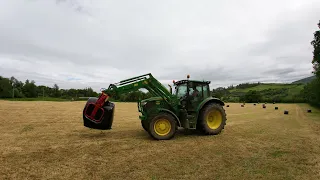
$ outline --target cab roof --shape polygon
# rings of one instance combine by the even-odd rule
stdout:
[[[201,84],[207,84],[207,85],[211,83],[211,81],[206,81],[192,80],[181,80],[177,81],[173,84],[175,85],[179,85],[187,83],[187,81],[192,82],[193,82]]]

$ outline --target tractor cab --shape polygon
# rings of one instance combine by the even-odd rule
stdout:
[[[189,80],[189,78],[186,80],[182,80],[175,82],[174,81],[175,90],[175,94],[179,99],[182,106],[188,111],[196,111],[197,106],[204,100],[209,97],[210,97],[210,89],[209,87],[210,81],[203,81]]]

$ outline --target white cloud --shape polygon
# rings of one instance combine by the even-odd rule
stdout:
[[[194,78],[211,80],[214,87],[253,81],[269,81],[286,82],[291,81],[311,75],[312,67],[311,60],[312,56],[311,41],[319,19],[318,12],[320,8],[320,2],[315,0],[304,0],[260,1],[248,0],[238,1],[234,0],[226,1],[126,1],[50,0],[44,1],[36,0],[23,1],[17,0],[0,1],[0,76],[14,76],[20,80],[33,79],[38,84],[52,85],[56,82],[62,88],[72,88],[92,87],[96,90],[123,79],[150,72],[164,84],[178,79],[185,78],[188,73]]]

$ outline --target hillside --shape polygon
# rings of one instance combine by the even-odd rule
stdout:
[[[221,98],[225,101],[234,102],[244,101],[249,102],[253,100],[248,100],[248,96],[249,98],[253,92],[255,95],[254,101],[267,102],[302,102],[302,98],[299,95],[301,91],[304,87],[304,84],[292,84],[270,83],[258,83],[256,84],[241,84],[235,87],[224,88],[220,88],[213,90],[213,95],[217,96]]]
[[[262,83],[256,86],[242,89],[243,88],[235,88],[230,90],[230,92],[247,92],[251,90],[260,91],[271,89],[284,89],[282,88],[290,89],[292,91],[298,90],[298,91],[302,90],[304,85],[298,84],[291,84],[273,83]]]
[[[298,83],[306,84],[310,82],[315,79],[316,79],[316,76],[311,76],[306,78],[305,78],[292,82],[292,84],[300,84]]]

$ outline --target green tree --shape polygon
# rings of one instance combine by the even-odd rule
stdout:
[[[311,42],[311,44],[313,47],[314,48],[313,55],[312,63],[314,68],[314,72],[318,77],[319,79],[320,77],[320,32],[318,29],[314,34],[314,38]],[[319,29],[320,29],[320,20],[318,24]]]
[[[7,78],[1,77],[0,75],[0,97],[3,98],[8,98],[12,97],[12,85],[9,79]]]
[[[301,94],[305,101],[306,101],[310,104],[315,106],[319,106],[320,108],[320,90],[319,92],[320,86],[320,78],[318,78],[314,80],[306,85],[302,91]]]
[[[219,87],[217,88],[212,90],[212,95],[215,97],[222,99],[227,97],[230,93],[231,92],[227,91],[229,90],[223,87]]]
[[[13,95],[15,98],[19,98],[24,96],[22,92],[22,89],[24,84],[20,81],[16,79],[16,78],[12,76],[10,79],[10,84],[11,82],[13,89],[14,87]]]
[[[301,93],[306,101],[312,105],[319,106],[320,108],[320,90],[319,92],[320,86],[320,32],[318,29],[314,34],[314,38],[311,42],[311,45],[312,43],[314,49],[313,54],[312,65],[313,63],[314,72],[312,73],[316,74],[316,79],[306,85]],[[320,20],[318,24],[319,29],[320,29]]]
[[[38,95],[37,90],[37,86],[35,85],[35,81],[32,80],[31,82],[27,79],[23,87],[22,86],[22,91],[25,97],[32,98],[37,97]]]
[[[61,95],[60,91],[59,90],[59,86],[56,84],[55,83],[52,90],[54,91],[52,93],[54,94],[51,96],[56,97],[60,97]]]
[[[244,101],[250,103],[256,102],[260,102],[262,99],[262,97],[259,91],[251,90],[247,92],[244,96]]]

